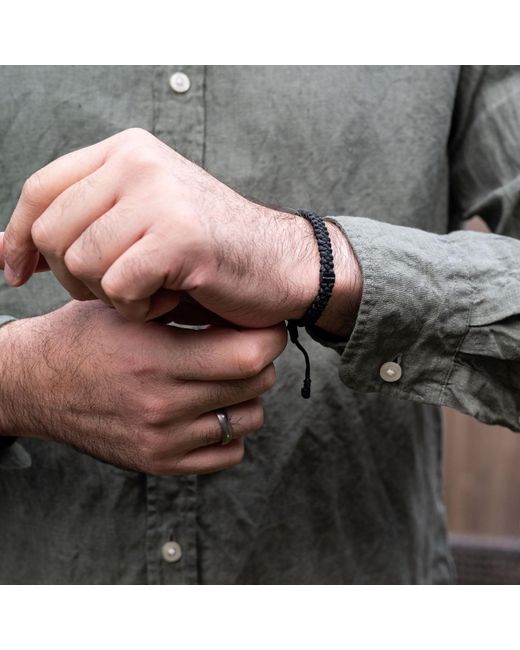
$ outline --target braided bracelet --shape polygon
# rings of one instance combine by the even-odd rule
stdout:
[[[316,214],[305,210],[299,210],[295,213],[306,219],[312,226],[317,243],[320,257],[319,290],[313,302],[300,320],[289,320],[287,326],[291,342],[297,346],[304,356],[306,367],[304,380],[301,392],[302,398],[309,399],[311,392],[310,360],[307,352],[298,339],[298,327],[305,327],[314,325],[319,319],[326,307],[332,294],[335,282],[334,262],[331,243],[328,231],[322,218]]]

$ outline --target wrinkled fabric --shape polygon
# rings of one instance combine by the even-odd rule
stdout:
[[[336,218],[335,222],[348,234],[364,273],[364,293],[355,328],[347,345],[342,348],[340,375],[345,384],[356,390],[379,392],[399,398],[454,407],[488,424],[500,424],[520,432],[520,242],[503,236],[461,231],[440,235],[359,218]],[[398,360],[403,374],[397,383],[382,382],[378,371],[384,362]]]
[[[336,221],[352,244],[364,274],[364,290],[357,322],[349,340],[333,344],[314,331],[301,336],[312,358],[313,396],[305,402],[299,394],[303,370],[301,354],[290,345],[277,362],[277,384],[265,399],[266,421],[261,431],[247,438],[245,459],[238,467],[212,475],[160,478],[115,468],[60,444],[27,439],[18,442],[30,456],[31,465],[16,471],[0,470],[0,582],[9,583],[273,584],[278,583],[446,583],[455,579],[447,543],[441,476],[441,405],[453,406],[482,420],[519,430],[520,250],[520,175],[519,69],[504,67],[263,67],[129,66],[121,67],[0,67],[0,215],[5,226],[25,178],[52,159],[132,126],[142,126],[245,196],[273,205],[311,209]],[[45,313],[67,302],[67,295],[50,274],[40,274],[19,290],[0,284],[0,312],[19,318]],[[459,232],[464,219],[480,213],[497,235]],[[167,83],[171,73],[183,70],[192,83],[187,94],[174,94]],[[385,383],[378,374],[381,364],[397,360],[403,372],[399,382]],[[180,542],[184,554],[177,564],[163,561],[160,548],[169,540]]]

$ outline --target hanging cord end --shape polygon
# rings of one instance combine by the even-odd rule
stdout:
[[[288,321],[287,328],[289,333],[290,341],[301,351],[304,356],[305,362],[305,376],[301,390],[301,396],[305,399],[310,399],[311,393],[310,359],[307,352],[299,340],[298,335],[298,327],[295,321]]]
[[[304,380],[303,385],[301,391],[301,396],[305,399],[309,399],[311,395],[311,378],[307,376]]]

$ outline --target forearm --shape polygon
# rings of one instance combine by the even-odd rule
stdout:
[[[14,437],[20,435],[20,430],[16,423],[20,416],[22,405],[18,403],[16,397],[19,373],[23,371],[23,356],[19,354],[19,334],[22,321],[17,321],[5,318],[0,325],[0,438],[0,446],[4,447],[11,442]]]
[[[21,360],[17,352],[16,339],[20,321],[16,321],[10,317],[0,317],[0,469],[4,471],[25,469],[31,466],[31,458],[27,452],[16,440],[22,434],[22,430],[16,423],[22,412],[22,405],[17,397],[16,380],[15,376],[21,367]],[[21,391],[18,396],[24,395]]]

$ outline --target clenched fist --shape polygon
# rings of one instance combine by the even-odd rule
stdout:
[[[5,278],[13,287],[24,283],[36,269],[50,268],[72,296],[78,299],[99,298],[113,305],[129,320],[149,320],[172,310],[186,295],[213,314],[240,326],[263,327],[303,316],[317,294],[319,282],[319,255],[311,226],[298,216],[267,208],[247,200],[148,133],[139,129],[130,129],[94,145],[59,158],[28,178],[5,234]],[[355,258],[345,237],[331,222],[328,227],[335,255],[336,285],[328,311],[319,325],[339,333],[348,321],[350,305],[357,307],[360,291],[360,276]],[[329,314],[340,309],[336,325]]]

